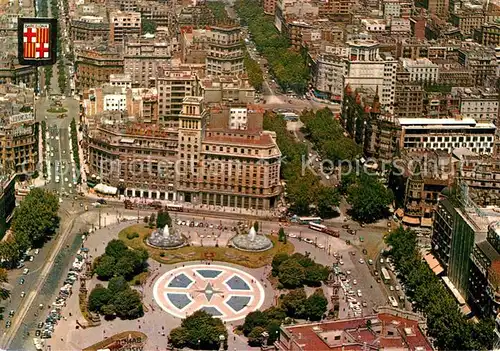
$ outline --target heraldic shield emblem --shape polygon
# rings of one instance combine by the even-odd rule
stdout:
[[[56,64],[57,56],[57,19],[49,18],[18,18],[18,57],[20,65],[42,66]]]

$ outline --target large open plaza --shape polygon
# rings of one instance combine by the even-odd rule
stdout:
[[[181,254],[183,261],[172,264],[161,263],[150,257],[148,261],[148,277],[139,285],[131,284],[132,288],[140,292],[144,306],[144,316],[135,320],[119,319],[107,320],[101,316],[100,326],[84,328],[88,324],[80,309],[78,289],[79,283],[74,284],[72,295],[66,300],[66,306],[61,309],[61,316],[50,339],[45,339],[45,348],[51,350],[81,350],[121,332],[138,331],[148,335],[144,350],[165,349],[170,331],[180,325],[183,318],[198,310],[203,310],[223,321],[228,331],[228,346],[230,350],[248,349],[247,339],[236,331],[236,327],[242,324],[246,315],[254,310],[263,310],[276,304],[283,291],[276,288],[276,282],[269,280],[271,271],[270,262],[272,257],[262,256],[263,253],[242,252],[247,257],[258,255],[267,259],[257,268],[246,267],[244,262],[240,265],[226,262],[214,261],[210,252],[217,249],[231,251],[235,248],[205,246],[205,259],[192,260],[190,255]],[[357,288],[366,291],[364,314],[370,314],[374,306],[383,305],[386,301],[384,295],[369,270],[368,265],[358,263],[359,257],[352,254],[354,248],[341,239],[324,237],[322,233],[316,233],[305,227],[286,228],[289,233],[287,248],[292,247],[294,252],[304,253],[309,252],[312,258],[317,262],[331,267],[335,255],[343,258],[343,268],[358,279]],[[112,224],[92,232],[82,244],[88,251],[90,261],[103,254],[107,243],[114,239],[129,228],[148,227],[125,215],[110,213],[107,217]],[[297,229],[304,238],[311,238],[308,242],[328,240],[331,250],[327,251],[298,238]],[[348,307],[347,299],[340,297],[339,318],[346,317],[353,314]],[[95,275],[85,283],[89,292],[98,284],[107,285],[105,281],[99,281]],[[222,224],[229,226],[231,222],[218,219],[206,218],[208,224],[214,223],[214,227]],[[204,248],[199,245],[179,248],[171,251],[179,250],[196,252]],[[326,298],[330,297],[334,291],[325,284],[323,288]],[[165,255],[156,257],[163,259],[176,256],[169,250],[165,250]],[[43,313],[34,317],[33,325],[43,319]],[[170,230],[187,230],[180,225],[174,224]],[[277,231],[268,229],[269,224],[263,222],[262,226],[266,232]],[[26,348],[32,348],[31,340],[26,340]],[[179,215],[178,222],[188,215]],[[314,288],[306,288],[311,294]],[[126,221],[116,223],[119,218]]]

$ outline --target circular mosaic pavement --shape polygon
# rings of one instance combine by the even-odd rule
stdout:
[[[154,285],[153,292],[155,300],[163,310],[179,318],[183,318],[198,310],[204,310],[216,317],[220,318],[225,321],[232,321],[244,318],[247,314],[260,308],[264,301],[265,294],[262,285],[251,275],[241,270],[235,268],[217,265],[195,265],[191,266],[181,267],[167,272],[157,279]]]

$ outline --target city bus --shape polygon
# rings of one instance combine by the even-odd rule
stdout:
[[[322,222],[322,218],[320,217],[299,217],[298,220],[299,223],[302,224],[307,224],[314,223],[319,224]]]
[[[384,280],[385,283],[389,283],[390,279],[390,276],[386,268],[384,267],[382,267],[381,270],[382,276]]]
[[[400,306],[399,305],[397,301],[393,296],[389,296],[389,300],[392,306],[396,308]]]
[[[168,204],[166,207],[167,210],[170,211],[183,212],[183,207],[182,205]]]
[[[329,228],[324,225],[312,222],[310,223],[309,224],[309,228],[314,230],[322,232],[335,237],[339,237],[339,232],[338,230],[334,230]]]

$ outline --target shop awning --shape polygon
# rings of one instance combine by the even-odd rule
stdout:
[[[402,218],[404,215],[404,210],[400,208],[396,210],[395,213],[397,217]]]
[[[420,223],[420,219],[418,218],[406,216],[404,216],[402,220],[403,222],[404,223],[412,225],[419,225]]]
[[[94,189],[95,191],[103,194],[112,195],[116,195],[116,194],[118,191],[119,190],[115,187],[110,186],[100,183],[94,187]]]
[[[432,218],[422,218],[421,221],[420,225],[423,227],[432,227]]]
[[[439,262],[432,254],[428,253],[428,254],[424,256],[424,259],[432,271],[437,275],[441,274],[444,270],[444,269],[440,264]]]

